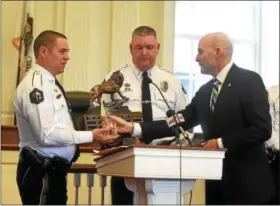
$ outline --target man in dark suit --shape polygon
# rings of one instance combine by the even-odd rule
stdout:
[[[191,102],[184,110],[180,112],[185,117],[184,129],[188,129],[196,126],[200,124],[202,128],[205,140],[203,144],[203,148],[226,148],[225,158],[223,164],[223,176],[221,181],[206,181],[206,204],[269,204],[271,198],[275,191],[273,180],[265,150],[264,142],[270,138],[272,129],[268,98],[262,79],[257,73],[239,67],[231,61],[233,50],[232,43],[228,37],[222,33],[212,33],[206,35],[200,40],[196,60],[199,64],[201,68],[201,73],[211,75],[215,78],[205,84],[200,88]],[[139,124],[128,123],[121,119],[116,117],[110,117],[111,121],[115,121],[118,126],[118,133],[131,132],[135,137],[140,135],[144,138],[151,137],[157,138],[172,135],[172,131],[165,121],[146,122]]]

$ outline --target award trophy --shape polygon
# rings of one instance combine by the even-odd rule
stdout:
[[[102,116],[111,115],[117,116],[131,122],[133,121],[142,122],[142,116],[140,112],[136,113],[132,113],[128,108],[128,106],[124,106],[122,105],[130,100],[122,94],[120,90],[123,84],[124,78],[121,72],[118,70],[116,70],[107,81],[104,81],[100,84],[94,86],[90,91],[91,103],[91,107],[93,110],[100,111],[100,113],[96,115],[88,116],[85,119],[86,123],[84,124],[95,126],[89,129],[102,127]],[[119,140],[119,141],[112,145],[101,145],[101,149],[109,148],[114,146],[125,145],[130,145],[135,143],[135,138],[132,138],[130,134],[123,134]],[[102,97],[103,94],[110,94],[106,96],[107,98]],[[119,98],[116,98],[118,94]],[[102,98],[102,103],[101,101]]]

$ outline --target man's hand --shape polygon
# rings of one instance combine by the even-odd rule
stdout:
[[[114,130],[114,133],[121,134],[128,133],[132,134],[134,130],[134,124],[132,122],[128,122],[124,120],[121,118],[114,116],[109,115],[108,117],[107,117],[109,122],[111,123],[109,124],[112,130]]]
[[[94,141],[105,144],[110,144],[115,142],[119,137],[120,136],[111,132],[113,131],[108,128],[102,128],[100,129],[94,129],[92,132],[94,137]]]
[[[218,149],[219,148],[218,144],[217,139],[213,139],[209,140],[205,142],[204,141],[201,145],[204,147],[202,148],[214,149]]]

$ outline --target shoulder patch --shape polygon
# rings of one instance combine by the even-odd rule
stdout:
[[[30,102],[34,104],[39,104],[44,101],[44,98],[43,91],[40,90],[36,88],[35,88],[30,92],[29,96],[30,98]]]
[[[183,94],[187,94],[187,93],[183,85],[182,86],[182,91],[185,93]]]

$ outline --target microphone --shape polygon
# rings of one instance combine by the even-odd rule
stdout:
[[[178,128],[190,145],[191,147],[192,145],[192,144],[188,134],[185,131],[185,130],[179,125],[185,122],[185,120],[182,114],[176,114],[174,110],[168,110],[166,114],[167,114],[168,120],[167,118],[167,123],[169,127],[174,127],[174,125],[178,127]]]
[[[168,126],[174,128],[176,128],[175,133],[176,133],[175,137],[177,145],[179,145],[179,131],[183,134],[184,138],[188,141],[191,146],[192,144],[187,133],[185,132],[181,126],[179,126],[179,123],[181,123],[185,122],[184,118],[182,114],[176,114],[174,110],[170,107],[166,99],[161,91],[157,85],[153,82],[149,76],[147,76],[147,80],[149,84],[153,84],[157,89],[161,95],[163,99],[169,110],[166,112],[167,118],[168,116],[167,122]],[[174,141],[173,139],[172,141]]]

